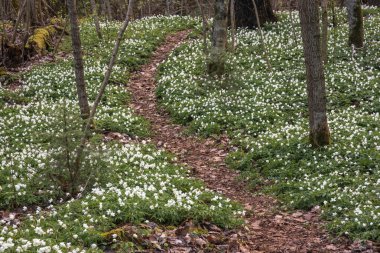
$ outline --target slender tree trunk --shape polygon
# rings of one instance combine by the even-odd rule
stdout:
[[[345,3],[347,8],[349,24],[349,45],[353,45],[356,48],[360,48],[364,46],[364,36],[363,17],[361,5],[361,0],[346,0]]]
[[[299,0],[299,6],[301,25],[306,70],[309,114],[310,138],[310,142],[314,147],[318,147],[330,144],[330,133],[327,119],[326,100],[325,81],[321,50],[321,39],[319,23],[318,2],[314,0]]]
[[[335,0],[330,0],[331,9],[332,13],[332,20],[333,28],[336,28],[337,26],[337,20],[335,8]]]
[[[25,7],[26,11],[25,23],[25,30],[26,32],[23,39],[22,48],[22,52],[21,59],[24,60],[25,58],[25,45],[27,44],[30,33],[31,24],[32,20],[32,14],[30,10],[34,7],[32,7],[32,2],[29,0],[27,0],[27,3]]]
[[[230,10],[231,28],[231,35],[232,47],[232,51],[235,51],[236,38],[235,37],[236,27],[235,10],[235,0],[230,0]]]
[[[92,10],[94,21],[96,29],[97,35],[99,39],[102,39],[101,29],[100,28],[99,19],[97,13],[97,9],[96,5],[95,0],[90,0],[90,2]]]
[[[27,1],[29,0],[24,0],[22,5],[19,10],[16,21],[14,27],[14,31],[12,37],[11,43],[14,44],[16,39],[17,31],[19,24],[21,21],[23,13],[26,7]]]
[[[201,13],[202,19],[203,38],[203,45],[204,53],[206,53],[208,48],[207,45],[207,30],[208,24],[207,19],[204,12],[203,5],[203,1],[201,6],[200,0],[196,0],[196,2]]]
[[[96,113],[97,108],[104,94],[106,88],[109,82],[110,77],[115,63],[117,59],[118,51],[126,29],[128,26],[134,3],[134,0],[129,0],[128,9],[126,17],[123,24],[118,33],[118,35],[112,54],[111,58],[109,62],[107,70],[101,86],[98,93],[93,105],[88,119],[87,120],[86,125],[84,129],[84,133],[79,146],[76,153],[75,168],[75,172],[76,174],[74,178],[77,178],[78,173],[80,173],[81,164],[83,159],[83,154],[85,147],[85,145],[90,136],[90,131],[91,125]]]
[[[241,27],[256,28],[258,25],[256,14],[252,0],[235,0],[236,23],[236,27]],[[258,20],[260,20],[260,24],[263,24],[267,22],[274,22],[278,20],[274,13],[271,4],[270,0],[255,0],[256,7],[258,14]]]
[[[109,20],[112,20],[113,16],[112,15],[112,9],[111,7],[110,0],[105,0],[106,9],[107,11],[107,15]]]
[[[67,4],[70,21],[71,29],[71,34],[73,51],[75,67],[75,75],[77,92],[81,114],[82,119],[88,119],[90,112],[85,82],[84,75],[83,57],[82,55],[80,33],[77,12],[77,7],[75,4],[75,0],[67,0]]]
[[[101,0],[100,4],[101,8],[101,16],[104,16],[105,17],[107,12],[106,7],[105,1],[107,0]]]
[[[170,0],[166,0],[166,15],[171,15],[170,6]]]
[[[213,25],[212,38],[212,45],[211,50],[210,61],[208,65],[208,73],[212,75],[216,75],[220,76],[224,74],[225,70],[225,58],[227,38],[227,6],[225,0],[215,0],[215,13]]]
[[[2,24],[2,28],[1,45],[1,62],[4,67],[5,65],[6,58],[5,55],[5,44],[6,44],[8,39],[7,36],[5,25],[5,21],[6,17],[5,10],[7,9],[3,8],[5,9],[1,10]],[[5,2],[0,2],[2,3],[2,7],[5,7]]]
[[[29,8],[28,7],[27,11],[30,12],[31,21],[31,25],[33,26],[37,26],[39,23],[37,16],[37,13],[36,4],[35,0],[28,0],[29,2],[29,6],[28,4]]]
[[[61,32],[61,33],[54,47],[53,54],[53,56],[54,58],[57,53],[59,48],[60,42],[61,44],[64,34],[65,36],[67,26],[68,24],[68,20],[65,20],[65,23],[62,31]]]
[[[297,44],[297,40],[298,42],[296,31],[294,18],[293,14],[292,3],[293,2],[289,1],[288,5],[290,21],[291,23],[292,32],[294,43],[295,44]]]
[[[260,38],[264,54],[265,59],[269,70],[271,70],[272,69],[271,64],[269,58],[269,53],[266,48],[263,32],[262,32],[260,20],[257,6],[255,0],[252,0],[252,1],[254,8],[257,24],[258,30],[259,28]]]
[[[321,47],[322,51],[322,59],[325,64],[327,63],[328,57],[327,51],[328,49],[328,10],[327,12],[328,4],[328,0],[323,0],[321,1],[322,11],[322,43]]]

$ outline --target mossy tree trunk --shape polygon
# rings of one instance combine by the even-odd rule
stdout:
[[[346,0],[345,4],[347,8],[349,25],[349,45],[352,45],[357,48],[360,48],[364,46],[364,34],[363,17],[361,5],[361,0]]]
[[[225,70],[225,58],[227,39],[227,5],[225,0],[215,0],[215,13],[213,25],[212,36],[212,43],[209,62],[208,65],[208,73],[211,75],[216,75],[220,76],[224,74]]]
[[[315,147],[319,147],[327,145],[330,143],[330,133],[327,119],[325,81],[321,50],[321,37],[319,23],[318,2],[314,0],[299,0],[299,6],[303,44],[306,69],[309,116],[310,138],[311,144]]]
[[[76,2],[75,0],[67,0],[67,4],[70,21],[71,29],[71,34],[73,51],[75,67],[75,75],[77,92],[81,114],[82,119],[86,119],[90,116],[90,112],[84,76],[84,69],[82,52],[81,47],[80,32],[79,28]]]

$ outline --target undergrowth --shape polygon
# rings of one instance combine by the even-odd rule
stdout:
[[[242,29],[237,32],[237,52],[227,54],[226,75],[219,79],[207,76],[205,65],[207,58],[203,53],[202,40],[192,41],[178,48],[160,68],[159,85],[157,92],[161,104],[172,116],[178,122],[188,125],[193,132],[205,136],[226,132],[231,138],[238,151],[230,154],[227,160],[231,167],[243,171],[242,175],[256,186],[264,187],[264,190],[275,194],[291,208],[309,209],[317,205],[322,206],[323,216],[328,222],[328,227],[333,233],[346,235],[352,238],[380,240],[380,130],[379,126],[380,100],[380,50],[380,17],[378,9],[366,7],[365,24],[366,42],[364,48],[354,51],[347,45],[348,29],[346,15],[342,10],[338,14],[339,24],[337,28],[329,27],[328,60],[325,71],[328,100],[328,115],[332,136],[332,144],[325,148],[313,149],[308,142],[308,117],[305,70],[300,29],[298,22],[292,24],[288,15],[284,13],[280,22],[266,25],[264,31],[264,39],[268,47],[269,57],[273,70],[268,70],[262,49],[258,32]],[[298,20],[296,11],[293,19]]]

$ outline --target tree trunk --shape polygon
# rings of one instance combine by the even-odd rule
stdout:
[[[21,21],[23,13],[26,7],[27,1],[28,0],[24,0],[23,3],[18,12],[17,18],[14,26],[14,31],[12,36],[11,43],[14,44],[16,39],[17,32],[18,26]]]
[[[108,19],[111,20],[112,20],[113,16],[112,15],[112,10],[110,2],[110,0],[105,0],[106,7]]]
[[[97,12],[97,8],[96,5],[95,0],[90,0],[90,2],[92,10],[94,21],[96,29],[97,35],[99,39],[102,39],[101,28],[100,30],[99,20]]]
[[[107,11],[106,8],[105,0],[101,0],[100,3],[101,8],[100,9],[101,16],[104,16],[102,17],[106,16]]]
[[[310,137],[310,142],[314,147],[318,147],[330,144],[330,133],[327,119],[325,81],[323,65],[321,53],[321,39],[319,23],[318,2],[314,0],[299,0],[299,6],[304,53],[306,69],[309,115]]]
[[[75,4],[75,0],[67,0],[67,4],[70,21],[71,29],[71,34],[73,51],[75,67],[75,75],[77,92],[81,114],[82,119],[88,119],[90,112],[88,101],[84,76],[84,72],[83,59],[81,47],[80,32],[78,22],[77,11],[77,7]]]
[[[231,27],[231,46],[233,53],[235,50],[236,42],[235,35],[236,31],[235,16],[235,0],[230,0],[230,8],[229,13],[230,11]]]
[[[227,8],[226,1],[222,0],[215,0],[215,13],[213,25],[212,36],[212,45],[211,50],[210,61],[208,65],[208,73],[212,75],[216,75],[220,76],[224,74],[225,70],[225,58],[227,38]]]
[[[207,51],[207,30],[208,24],[206,16],[205,16],[203,3],[202,1],[202,5],[199,1],[201,0],[196,0],[196,2],[201,13],[202,20],[202,24],[203,42],[203,49],[205,54]]]
[[[335,0],[334,0],[330,1],[330,2],[332,14],[332,20],[333,28],[336,28],[338,23],[337,20],[335,6],[336,5]]]
[[[359,48],[363,47],[364,45],[364,36],[363,17],[361,5],[361,0],[346,0],[345,4],[346,4],[348,14],[349,28],[349,46],[354,45],[354,47]]]
[[[294,20],[293,13],[292,3],[293,2],[289,1],[288,6],[287,6],[289,10],[289,14],[291,25],[292,32],[293,38],[293,43],[296,44],[297,44],[298,40],[298,35],[297,37],[296,29],[295,25],[296,25]]]
[[[272,69],[269,58],[269,53],[267,52],[265,42],[263,33],[261,27],[261,23],[259,17],[258,8],[255,1],[253,0],[252,1],[254,7],[255,15],[257,22],[257,26],[259,30],[261,43],[264,54],[265,59],[267,63],[268,69],[270,70]]]
[[[90,115],[87,120],[86,125],[84,129],[84,134],[82,138],[79,146],[76,153],[75,168],[75,173],[74,178],[77,178],[77,174],[80,173],[81,164],[83,159],[83,154],[87,140],[90,138],[90,129],[91,125],[96,113],[97,108],[104,94],[106,88],[109,82],[114,65],[116,61],[120,45],[124,34],[129,24],[130,16],[132,15],[132,11],[134,3],[134,0],[129,0],[128,9],[124,22],[118,33],[118,37],[117,37],[115,45],[113,49],[112,55],[109,62],[107,70],[104,77],[103,81],[96,98],[92,107]],[[74,186],[77,184],[73,184]]]
[[[171,15],[170,6],[171,2],[170,4],[170,0],[166,0],[166,15]]]
[[[322,53],[322,59],[325,64],[327,63],[328,57],[327,53],[328,47],[328,13],[327,9],[328,5],[328,0],[323,0],[321,1],[322,11],[322,47],[321,45]]]
[[[242,27],[253,28],[258,27],[257,19],[255,13],[254,6],[252,0],[235,0],[235,19],[236,17],[235,23],[237,27]],[[273,11],[270,0],[255,0],[256,5],[258,10],[260,23],[263,24],[267,22],[273,22],[278,21]]]

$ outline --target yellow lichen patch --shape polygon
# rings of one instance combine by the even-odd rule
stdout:
[[[3,76],[4,76],[8,75],[7,70],[6,72],[5,68],[0,68],[0,77]]]
[[[197,235],[206,235],[208,234],[208,230],[198,227],[194,227],[190,229],[190,232]]]
[[[118,238],[123,238],[125,232],[123,228],[118,228],[102,233],[101,234],[102,237],[108,239],[112,239],[113,235],[117,235]]]
[[[54,17],[50,19],[49,22],[49,23],[53,25],[57,25],[60,26],[64,24],[64,19],[58,17]]]
[[[38,54],[42,54],[46,52],[46,51],[50,46],[52,37],[53,37],[56,32],[55,26],[51,25],[41,28],[39,28],[35,29],[34,33],[28,40],[28,44],[27,42],[26,48],[34,48],[34,49]]]

